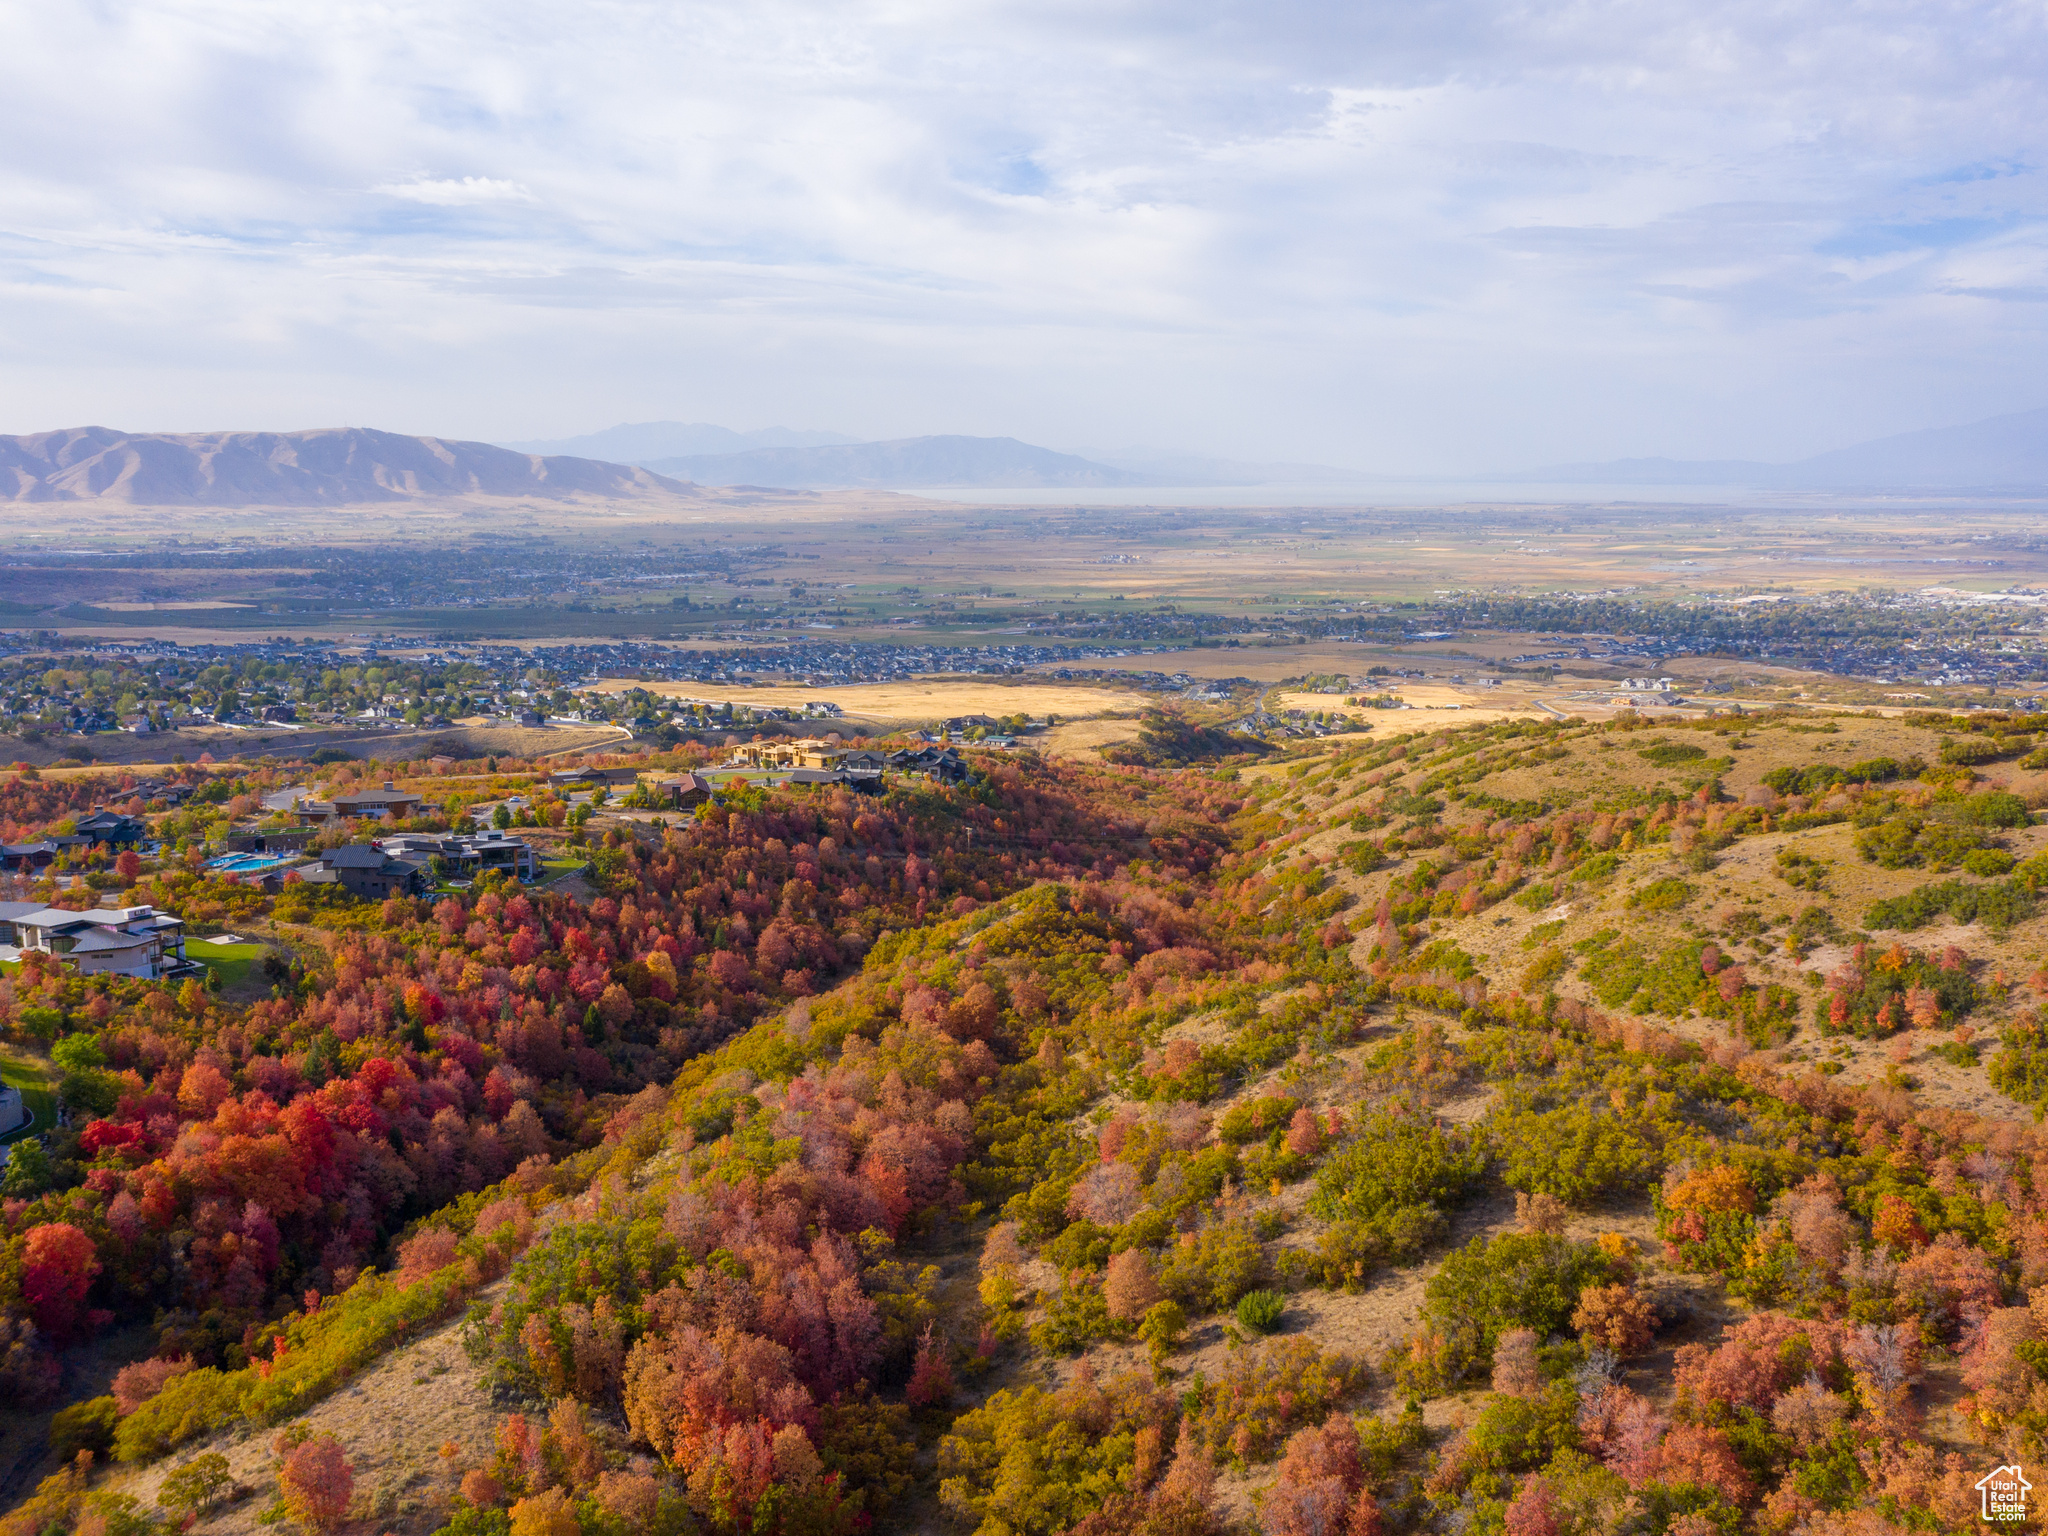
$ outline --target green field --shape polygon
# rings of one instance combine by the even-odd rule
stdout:
[[[0,1081],[22,1090],[24,1103],[34,1117],[30,1124],[0,1138],[0,1143],[11,1142],[49,1129],[55,1122],[56,1095],[54,1086],[55,1074],[48,1064],[31,1058],[0,1055]]]
[[[188,957],[203,964],[218,975],[222,992],[231,992],[253,986],[266,986],[261,970],[262,962],[271,947],[263,943],[219,945],[200,939],[190,939],[185,947]]]

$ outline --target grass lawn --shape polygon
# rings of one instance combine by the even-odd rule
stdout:
[[[262,975],[261,963],[271,947],[262,943],[216,944],[200,939],[189,939],[186,948],[188,957],[201,963],[218,974],[223,993],[255,986],[266,994],[269,984]]]
[[[10,1142],[50,1129],[55,1123],[56,1094],[55,1089],[56,1073],[49,1065],[34,1058],[0,1054],[0,1080],[21,1090],[24,1102],[34,1118],[30,1124],[0,1138],[0,1143]]]

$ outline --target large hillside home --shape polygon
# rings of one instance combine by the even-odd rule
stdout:
[[[611,767],[607,768],[580,766],[553,771],[549,776],[550,782],[558,787],[580,784],[615,786],[631,785],[640,777],[640,770],[630,767]]]
[[[697,774],[687,772],[676,775],[652,775],[644,782],[672,808],[693,810],[708,802],[712,795],[712,786]]]
[[[416,815],[423,802],[423,796],[413,791],[399,791],[389,781],[377,789],[362,790],[334,796],[331,801],[302,800],[298,807],[299,814],[310,822],[325,822],[340,819],[404,819]]]
[[[183,921],[148,906],[78,911],[46,907],[17,914],[11,919],[22,951],[48,953],[82,974],[104,973],[149,979],[177,976],[198,969],[185,955]]]
[[[793,768],[830,769],[836,767],[846,752],[829,742],[814,737],[793,740],[769,739],[741,746],[735,753],[735,760],[757,768]]]
[[[526,883],[540,878],[545,869],[537,853],[526,841],[496,829],[472,835],[403,835],[380,839],[378,846],[393,857],[417,864],[439,858],[452,878],[472,880],[482,873],[494,871],[509,874]]]
[[[140,819],[104,809],[96,809],[89,815],[77,818],[74,825],[75,834],[95,844],[103,843],[111,847],[129,846],[141,841],[147,832],[147,827]]]
[[[324,874],[351,894],[365,899],[382,899],[398,894],[418,894],[426,889],[424,862],[395,857],[373,844],[350,844],[328,850],[321,855],[316,874]]]

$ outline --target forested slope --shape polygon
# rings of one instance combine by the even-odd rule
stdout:
[[[2048,1342],[2029,1290],[2048,1282],[2048,1147],[2033,1112],[2048,1090],[2034,990],[2044,936],[2040,761],[2024,719],[1717,720],[1702,728],[1509,724],[1380,741],[1223,773],[987,761],[972,785],[867,800],[790,791],[603,854],[596,901],[501,893],[385,908],[279,998],[247,1006],[25,971],[11,1006],[62,1009],[121,1093],[87,1128],[80,1181],[6,1206],[11,1390],[49,1383],[64,1339],[122,1317],[155,1320],[156,1352],[61,1424],[93,1456],[9,1516],[9,1530],[136,1528],[165,1490],[206,1522],[239,1520],[232,1487],[206,1497],[207,1446],[284,1428],[243,1496],[311,1527],[523,1532],[940,1530],[1019,1532],[1886,1532],[1972,1525],[1983,1472],[2034,1455],[2048,1412]],[[303,1411],[400,1341],[467,1308],[463,1368],[496,1425],[382,1507],[354,1482],[350,1419]]]

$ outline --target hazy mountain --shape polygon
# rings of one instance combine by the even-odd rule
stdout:
[[[1360,471],[1312,463],[1243,461],[1199,456],[1146,447],[1099,449],[1085,447],[1076,451],[1088,459],[1146,477],[1144,483],[1163,486],[1328,485],[1369,482],[1377,478]]]
[[[650,422],[615,426],[599,432],[561,440],[516,442],[501,445],[515,451],[547,455],[575,455],[631,465],[682,456],[734,454],[762,448],[809,447],[854,443],[857,439],[833,432],[792,430],[776,426],[747,433],[706,423]]]
[[[691,455],[655,461],[647,467],[705,484],[816,488],[872,487],[877,488],[1116,486],[1156,483],[1144,476],[1008,438],[932,436],[880,442],[814,447],[770,448],[723,455]]]
[[[2048,408],[1996,417],[1964,425],[1893,435],[1784,464],[1732,460],[1689,461],[1654,458],[1560,465],[1531,471],[1521,478],[1626,484],[1745,484],[1792,489],[1894,489],[2012,490],[2048,488]]]
[[[1488,478],[1564,483],[1602,483],[1622,485],[1734,485],[1763,484],[1784,473],[1786,466],[1755,461],[1733,460],[1691,461],[1658,456],[1544,466],[1511,475]]]
[[[352,428],[271,433],[131,434],[97,426],[0,439],[0,500],[39,502],[93,501],[145,505],[240,506],[319,506],[465,496],[620,499],[694,494],[694,488],[639,468],[581,458],[524,454],[491,445]]]

